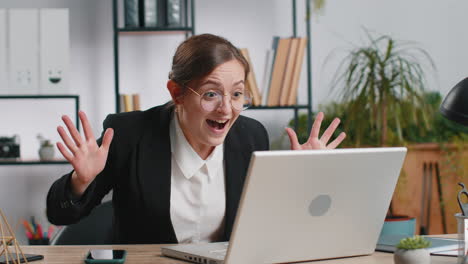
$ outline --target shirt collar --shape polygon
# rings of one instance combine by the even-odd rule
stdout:
[[[206,160],[203,160],[195,151],[187,140],[179,124],[178,116],[175,112],[170,124],[170,129],[171,151],[174,158],[186,179],[189,179],[206,164],[208,172],[208,179],[211,181],[215,176],[218,169],[222,164],[223,160],[223,144],[217,146]]]

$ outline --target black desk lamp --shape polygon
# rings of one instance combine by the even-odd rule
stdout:
[[[453,87],[448,94],[444,99],[440,107],[440,113],[448,119],[456,122],[465,126],[468,126],[468,78],[466,78]],[[460,198],[461,194],[468,195],[463,183],[459,183],[462,187],[458,194],[458,199],[460,207],[462,211],[461,215],[467,216],[468,204],[461,203]]]
[[[440,111],[442,115],[448,119],[456,122],[463,125],[468,126],[468,78],[466,78],[460,82],[455,86],[451,90],[448,94],[444,99],[440,107]]]

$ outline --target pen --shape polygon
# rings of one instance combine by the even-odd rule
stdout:
[[[27,231],[32,235],[35,233],[33,229],[29,223],[25,220],[23,220],[22,223],[26,230]]]
[[[41,224],[37,224],[36,227],[37,225],[37,238],[39,239],[43,239],[43,235],[42,228]]]
[[[33,239],[33,237],[31,233],[31,231],[30,233],[27,229],[25,232],[28,239],[31,240]]]

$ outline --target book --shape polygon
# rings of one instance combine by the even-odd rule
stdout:
[[[141,110],[140,102],[140,98],[139,94],[133,94],[132,97],[132,101],[133,109],[131,110],[137,111]]]
[[[269,85],[272,69],[272,64],[274,53],[275,52],[271,49],[270,49],[266,51],[265,64],[263,76],[261,87],[261,98],[262,100],[261,105],[266,105],[267,103]]]
[[[287,101],[286,105],[295,105],[297,102],[297,94],[302,67],[305,53],[305,49],[307,44],[308,43],[307,38],[300,38],[298,45],[298,49],[296,53],[296,57],[293,70],[291,83]]]
[[[140,9],[139,0],[124,0],[124,13],[125,27],[139,27],[140,25],[139,21],[140,13]]]
[[[240,49],[240,50],[242,54],[247,61],[250,67],[250,71],[248,75],[247,76],[246,84],[246,88],[248,88],[252,94],[252,105],[257,106],[261,105],[261,96],[258,87],[253,68],[253,65],[250,58],[248,50],[245,48]]]
[[[454,250],[457,251],[459,246],[459,241],[456,239],[445,238],[441,238],[426,236],[422,236],[427,240],[431,242],[431,246],[427,250],[431,253]],[[394,235],[384,235],[380,236],[376,247],[376,251],[390,252],[394,252],[396,250],[396,246],[400,240],[410,236],[403,234],[398,234]]]
[[[124,106],[121,110],[124,112],[128,112],[133,111],[133,101],[131,95],[127,94],[123,94],[123,104]]]
[[[284,77],[284,73],[286,65],[288,52],[290,47],[291,39],[289,38],[284,38],[279,40],[278,45],[276,52],[272,75],[269,90],[267,106],[279,106],[279,100],[281,89],[282,81]]]
[[[140,7],[140,20],[143,27],[154,27],[158,26],[158,0],[141,0]]]
[[[288,100],[291,89],[292,80],[293,72],[297,56],[296,55],[297,49],[298,51],[298,46],[300,43],[300,39],[298,38],[292,38],[291,41],[286,64],[285,68],[284,77],[282,83],[280,95],[279,100],[279,104],[280,106],[284,106],[288,104]]]

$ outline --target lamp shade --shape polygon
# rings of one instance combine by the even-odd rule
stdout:
[[[448,94],[444,99],[440,107],[440,111],[442,115],[451,120],[463,125],[468,126],[468,78],[466,78],[460,82],[455,86],[451,90]]]

